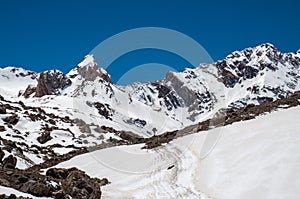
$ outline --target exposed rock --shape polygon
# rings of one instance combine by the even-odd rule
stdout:
[[[51,169],[47,170],[46,175],[49,176],[50,176],[57,179],[66,179],[69,173],[68,169],[58,168],[49,168]]]
[[[5,127],[0,125],[0,132],[1,132],[6,130]]]
[[[13,174],[15,172],[13,170],[7,169],[6,171],[5,169],[5,174],[9,176]]]
[[[0,178],[0,185],[3,186],[9,187],[10,185],[9,181],[5,179]]]
[[[85,121],[84,121],[81,119],[76,118],[75,117],[74,122],[77,126],[81,126],[86,125]]]
[[[50,197],[51,195],[51,191],[52,191],[51,187],[42,182],[35,181],[33,180],[29,180],[29,181],[23,184],[20,189],[22,191],[31,194],[35,196],[41,197],[46,196]]]
[[[0,148],[0,163],[2,163],[2,161],[5,155],[4,151]]]
[[[0,114],[6,114],[6,107],[5,106],[0,104]]]
[[[167,132],[163,134],[157,136],[153,136],[149,138],[146,138],[145,141],[145,146],[141,148],[143,149],[150,149],[155,148],[159,146],[161,146],[161,144],[170,142],[170,141],[174,139],[177,133],[177,131],[173,131],[171,132]]]
[[[37,138],[38,142],[42,144],[46,143],[47,142],[52,139],[51,134],[51,132],[50,131],[46,131],[42,133],[42,135]]]
[[[101,78],[107,82],[112,83],[113,83],[109,74],[107,73],[102,73],[101,76]]]
[[[36,78],[36,74],[35,72],[22,69],[23,68],[11,67],[13,68],[9,71],[13,73],[14,73],[16,77],[31,77],[29,78],[34,79]]]
[[[5,118],[2,120],[9,124],[14,125],[18,123],[19,119],[18,115],[14,114],[12,116]]]
[[[164,102],[165,105],[169,111],[173,109],[174,108],[181,107],[181,105],[179,101],[179,99],[177,99],[176,94],[169,88],[168,87],[158,83],[152,83],[151,85],[155,87],[158,91],[158,98],[162,98]],[[172,73],[168,73],[167,75],[166,78],[168,75]]]
[[[3,194],[2,194],[0,195],[0,199],[31,199],[27,197],[18,196],[20,197],[18,197],[14,194],[7,195]]]
[[[219,80],[224,83],[226,87],[233,88],[239,81],[239,84],[242,80],[251,79],[257,76],[261,71],[265,69],[273,71],[278,70],[277,66],[279,62],[284,63],[291,62],[290,64],[296,67],[299,67],[299,62],[294,58],[288,56],[288,54],[285,55],[281,53],[271,44],[263,44],[253,48],[248,48],[243,50],[239,52],[235,51],[229,55],[223,60],[216,62],[215,65],[217,67],[219,75]],[[257,59],[255,63],[252,62],[253,59]],[[286,60],[289,58],[291,60]]]
[[[76,69],[81,76],[87,81],[95,81],[96,78],[99,77],[105,81],[111,83],[112,83],[112,81],[108,73],[102,69],[99,69],[99,67],[93,55],[88,55],[83,58],[83,59],[78,65],[76,68]]]
[[[97,103],[94,103],[95,108],[97,109],[99,114],[103,116],[107,119],[110,119],[111,121],[111,116],[113,115],[113,111],[112,110],[108,104],[103,104],[99,102],[95,102]]]
[[[93,199],[100,199],[101,197],[100,183],[99,179],[91,178],[88,176],[83,172],[75,168],[71,169],[69,169],[69,174],[66,179],[62,182],[62,186],[65,193],[69,194],[72,198]]]
[[[59,94],[59,90],[62,89],[63,89],[71,85],[71,80],[66,77],[63,73],[57,70],[52,70],[54,71],[48,71],[41,73],[39,78],[37,87],[36,88],[36,92],[35,96],[37,97],[41,97],[45,95],[48,95]]]
[[[31,94],[32,95],[35,91],[36,93],[36,87],[35,87],[31,85],[29,85],[26,89],[22,95],[26,98],[29,98]]]
[[[144,120],[138,119],[134,119],[134,121],[133,121],[135,125],[141,127],[143,127],[148,123]]]
[[[69,199],[70,197],[69,196],[65,194],[63,190],[59,190],[59,191],[52,192],[52,197],[56,199]]]
[[[139,118],[135,119],[131,118],[123,121],[126,122],[126,123],[136,125],[138,127],[142,128],[148,123],[144,120],[138,119]]]
[[[85,133],[91,133],[91,130],[88,124],[84,124],[86,125],[79,126],[80,132]]]
[[[16,157],[12,156],[14,155],[10,155],[4,159],[2,164],[4,168],[14,169],[16,167],[17,161]]]
[[[55,120],[51,119],[49,119],[48,122],[53,125],[57,124],[56,123]]]
[[[104,186],[108,184],[110,184],[110,183],[107,178],[102,178],[104,179],[99,180],[101,179],[97,179],[97,183],[98,182],[100,186]]]

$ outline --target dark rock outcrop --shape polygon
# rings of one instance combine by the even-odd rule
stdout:
[[[219,81],[223,82],[226,87],[233,88],[237,83],[247,79],[251,79],[257,76],[262,70],[266,69],[271,71],[275,71],[278,69],[277,66],[278,62],[283,63],[290,61],[293,66],[297,67],[300,65],[298,61],[294,58],[290,57],[290,60],[286,60],[288,56],[284,57],[282,53],[281,53],[271,44],[263,44],[254,48],[248,48],[243,50],[239,52],[235,51],[229,55],[223,60],[216,62],[215,65],[217,67],[219,75]],[[253,57],[259,61],[253,64]],[[267,61],[270,60],[271,62]]]
[[[101,197],[101,193],[100,186],[101,180],[93,178],[91,178],[88,176],[83,172],[75,168],[71,169],[69,169],[69,173],[67,177],[62,183],[62,185],[64,192],[71,196],[72,198],[93,199],[100,199]]]
[[[95,108],[97,109],[99,114],[103,116],[107,119],[110,119],[111,121],[111,116],[113,115],[113,111],[112,110],[108,104],[103,104],[99,102],[95,102],[97,103],[94,103]]]
[[[13,115],[5,118],[2,120],[9,124],[14,125],[18,123],[19,119],[18,115],[14,114]]]
[[[5,155],[5,154],[1,148],[0,149],[0,162],[1,164],[3,159]]]
[[[63,89],[71,85],[71,80],[66,77],[63,73],[57,70],[52,70],[54,71],[47,71],[40,74],[37,87],[36,88],[36,92],[35,96],[37,97],[41,97],[45,95],[48,95],[59,94],[59,90],[62,89]]]
[[[10,155],[4,159],[2,163],[3,167],[6,168],[13,169],[15,168],[17,163],[17,159],[12,155]]]
[[[36,93],[36,87],[35,87],[31,85],[29,85],[26,89],[22,95],[26,98],[29,98],[31,94],[32,95],[35,91]]]
[[[51,134],[51,132],[50,131],[46,131],[42,133],[42,135],[37,138],[38,142],[42,144],[46,143],[47,142],[52,139]]]
[[[51,169],[47,170],[46,175],[49,176],[50,176],[57,179],[66,179],[69,173],[68,169],[58,168],[49,168]]]
[[[5,127],[0,125],[0,132],[2,132],[6,130]]]
[[[3,161],[2,168],[0,172],[0,185],[2,186],[11,187],[20,191],[31,194],[38,197],[52,197],[58,199],[66,199],[70,198],[79,199],[101,199],[101,192],[100,188],[105,185],[110,182],[105,178],[104,179],[92,178],[90,177],[82,171],[76,168],[65,169],[61,168],[52,168],[47,171],[45,175],[41,174],[37,171],[33,172],[29,169],[23,170],[16,168],[15,169],[16,159],[14,156],[10,155]]]
[[[6,107],[4,105],[0,105],[0,114],[6,114]]]
[[[53,189],[53,188],[41,181],[42,182],[31,180],[29,180],[29,181],[23,184],[20,189],[23,192],[29,193],[35,196],[42,197],[44,196],[49,197],[51,196],[51,192]]]
[[[81,171],[76,168],[65,169],[59,168],[50,168],[46,173],[46,175],[56,179],[60,179],[62,190],[53,193],[56,199],[57,198],[61,197],[67,194],[73,198],[86,198],[97,199],[101,198],[101,192],[100,187],[105,185],[109,183],[109,181],[105,178],[103,179],[91,178],[82,171]]]

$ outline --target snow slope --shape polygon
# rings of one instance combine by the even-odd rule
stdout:
[[[103,198],[204,198],[227,199],[246,199],[285,198],[294,199],[299,198],[300,192],[300,125],[298,118],[300,111],[300,106],[286,110],[282,110],[261,116],[253,120],[246,121],[196,134],[194,134],[177,139],[158,149],[148,151],[140,149],[142,145],[115,147],[78,156],[66,162],[57,165],[57,167],[77,167],[96,177],[106,177],[111,181],[110,185],[102,187]],[[216,142],[211,142],[212,136]],[[213,148],[206,146],[214,146]]]
[[[36,73],[22,68],[10,67],[6,67],[4,68],[0,68],[0,93],[2,96],[6,96],[8,98],[17,98],[18,95],[20,91],[24,91],[28,85],[36,85],[37,83],[36,79],[37,75]]]

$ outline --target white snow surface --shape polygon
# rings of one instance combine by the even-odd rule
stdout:
[[[300,111],[300,106],[290,109],[282,110],[261,116],[253,120],[245,121],[176,139],[170,143],[158,149],[152,150],[141,150],[142,145],[115,147],[78,156],[56,166],[68,168],[75,166],[85,171],[93,177],[108,178],[111,184],[102,187],[103,198],[202,198],[225,199],[264,199],[268,198],[277,199],[287,198],[292,199],[298,199],[300,195],[300,125],[298,118]],[[170,169],[166,168],[175,165]]]
[[[0,68],[0,93],[2,96],[6,96],[8,98],[17,98],[18,95],[20,91],[25,91],[28,85],[34,85],[38,84],[36,78],[37,74],[31,71],[21,68],[13,67],[9,66],[11,67]]]

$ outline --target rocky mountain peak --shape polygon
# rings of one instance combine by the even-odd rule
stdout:
[[[96,81],[94,80],[98,77],[100,77],[104,80],[110,83],[112,83],[110,76],[104,69],[100,68],[99,67],[94,57],[94,55],[86,55],[83,59],[75,68],[79,75],[87,81]]]
[[[284,56],[287,55],[280,52],[272,44],[266,43],[268,44],[264,44],[254,47],[245,49],[241,51],[236,51],[227,56],[224,60],[219,61],[215,63],[216,67],[218,68],[220,80],[228,87],[233,87],[239,82],[247,79],[251,79],[257,76],[257,74],[265,69],[272,71],[276,71],[281,65],[285,65],[287,60],[284,60]],[[289,62],[294,62],[293,60],[289,60]],[[295,59],[292,56],[291,59]]]

